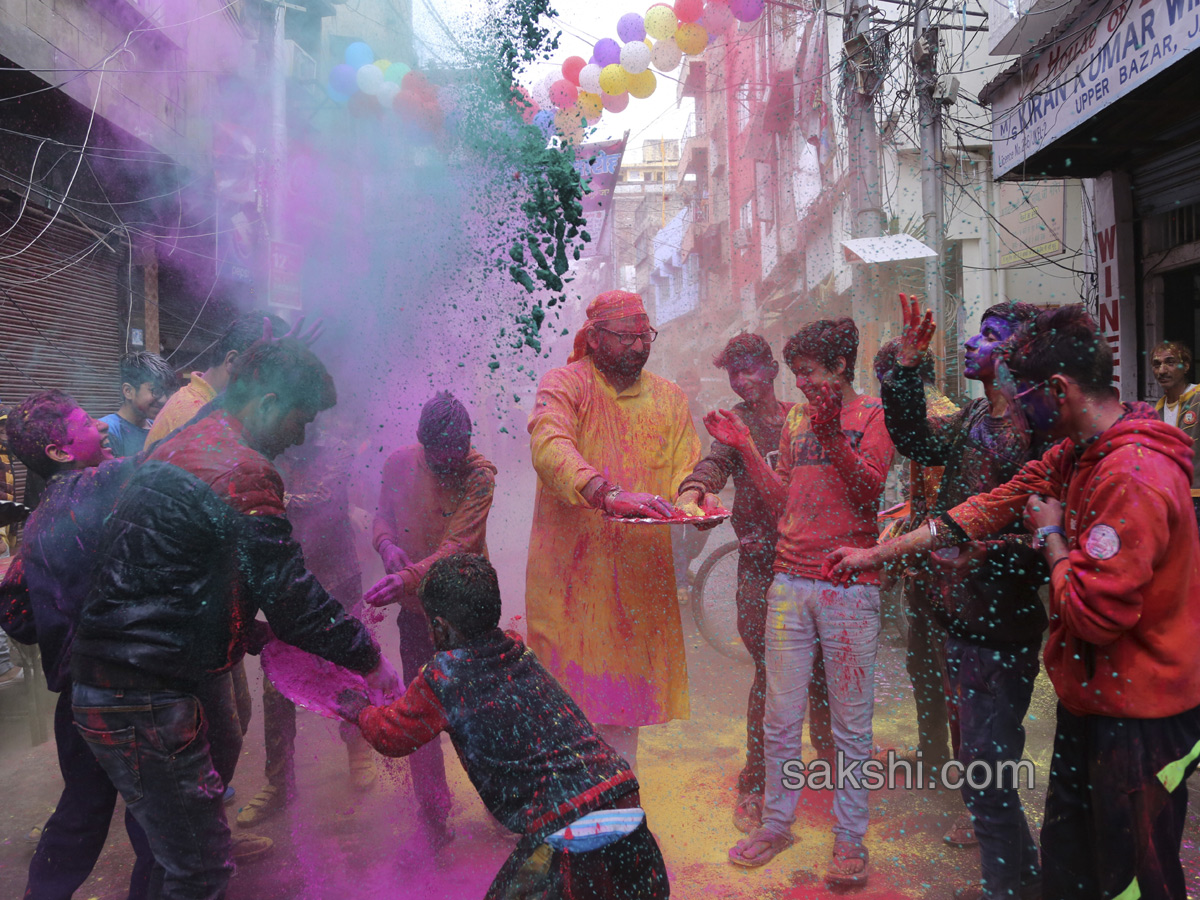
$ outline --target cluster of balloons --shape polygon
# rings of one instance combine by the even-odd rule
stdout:
[[[622,15],[617,22],[617,40],[605,37],[596,43],[590,61],[578,56],[569,57],[561,66],[561,74],[552,74],[535,87],[531,100],[533,121],[548,135],[554,132],[571,141],[579,137],[585,124],[597,121],[605,111],[620,112],[626,108],[630,98],[649,99],[658,85],[652,67],[665,74],[677,69],[683,57],[700,55],[712,40],[726,31],[736,21],[753,22],[763,14],[766,0],[675,0],[674,4],[656,3],[642,15],[632,12]]]
[[[363,42],[354,42],[346,48],[343,63],[334,66],[330,73],[327,91],[332,99],[347,106],[352,115],[359,117],[379,116],[390,111],[414,121],[431,131],[436,130],[444,119],[435,88],[422,73],[412,70],[405,64],[376,58],[370,46]]]

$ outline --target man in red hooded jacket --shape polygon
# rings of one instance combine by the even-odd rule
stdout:
[[[829,557],[831,579],[845,579],[892,559],[953,545],[994,532],[1024,516],[1051,569],[1050,629],[1043,660],[1060,700],[1042,840],[1044,900],[1099,898],[1186,898],[1186,889],[1179,854],[1188,796],[1185,782],[1200,760],[1200,668],[1194,658],[1200,643],[1200,540],[1191,504],[1192,444],[1186,434],[1161,422],[1147,404],[1122,404],[1111,389],[1112,356],[1094,321],[1078,305],[1044,312],[1016,336],[1009,366],[1016,380],[1016,400],[1034,429],[1062,440],[1042,457],[1027,463],[1009,483],[968,500],[901,539],[867,550],[841,549]]]

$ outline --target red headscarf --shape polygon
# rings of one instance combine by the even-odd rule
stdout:
[[[638,294],[617,290],[601,293],[590,302],[586,310],[587,320],[574,337],[573,349],[567,363],[573,363],[589,355],[591,351],[587,342],[587,336],[590,330],[596,323],[615,320],[637,315],[647,315],[642,298]]]

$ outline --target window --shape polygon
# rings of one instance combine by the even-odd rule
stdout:
[[[753,223],[753,209],[752,200],[747,200],[741,208],[740,212],[739,227],[746,228],[752,227]]]

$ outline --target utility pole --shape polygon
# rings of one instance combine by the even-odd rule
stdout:
[[[852,238],[876,237],[884,233],[879,167],[880,135],[875,116],[874,95],[881,81],[875,66],[875,56],[870,40],[872,6],[862,0],[848,0],[845,22],[846,43],[845,51],[850,64],[845,67],[846,95],[849,99],[846,123],[849,147],[848,161],[851,174]],[[878,320],[880,292],[874,266],[857,265],[852,268],[852,317],[858,322]]]
[[[912,57],[915,69],[919,107],[920,144],[922,164],[922,212],[925,242],[937,255],[924,259],[926,301],[933,312],[939,342],[945,334],[944,305],[944,248],[942,138],[942,104],[936,95],[938,84],[936,58],[939,47],[938,28],[930,26],[928,0],[916,0]]]

